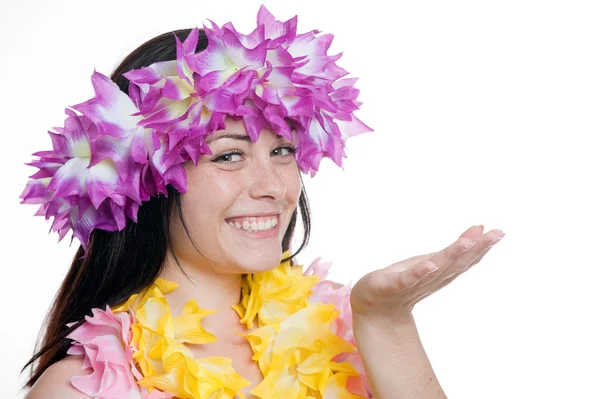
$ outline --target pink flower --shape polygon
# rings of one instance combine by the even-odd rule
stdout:
[[[71,355],[84,355],[82,369],[92,369],[92,374],[72,377],[71,382],[76,389],[90,396],[100,399],[156,399],[173,398],[172,394],[155,390],[150,394],[147,389],[141,387],[135,382],[143,376],[135,366],[132,357],[132,350],[129,345],[132,335],[131,327],[135,318],[128,312],[115,313],[107,306],[106,311],[96,308],[92,309],[93,317],[87,316],[84,323],[66,337],[74,341],[66,354]],[[75,323],[68,323],[68,327]]]

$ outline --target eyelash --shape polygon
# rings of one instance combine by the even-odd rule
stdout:
[[[216,157],[211,160],[213,162],[229,164],[230,163],[234,163],[236,162],[228,161],[219,161],[222,160],[224,156],[233,155],[241,155],[245,154],[242,151],[238,150],[233,150],[228,152],[227,152],[220,155]],[[288,149],[291,153],[286,155],[292,155],[296,153],[297,151],[297,147],[289,145],[285,146],[281,146],[275,149]]]

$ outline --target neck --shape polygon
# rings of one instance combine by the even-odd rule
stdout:
[[[242,274],[222,273],[215,270],[208,264],[203,265],[191,264],[179,258],[180,267],[169,252],[164,268],[158,277],[177,283],[178,288],[165,295],[173,315],[179,314],[189,300],[195,300],[200,308],[218,311],[204,318],[201,323],[205,329],[219,337],[219,341],[226,340],[239,341],[239,337],[234,334],[232,330],[243,332],[244,328],[237,313],[231,307],[240,303],[241,293]]]

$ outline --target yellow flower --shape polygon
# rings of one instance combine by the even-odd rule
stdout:
[[[241,318],[240,322],[246,325],[249,330],[254,326],[254,322],[257,317],[259,327],[267,325],[272,326],[275,330],[279,330],[279,323],[291,314],[307,306],[309,297],[312,293],[311,289],[320,279],[319,275],[303,276],[302,265],[291,265],[291,260],[279,264],[275,269],[262,273],[248,274],[242,283],[242,303],[233,307]],[[290,251],[285,251],[282,255],[283,260],[291,255]]]
[[[328,384],[325,389],[322,399],[364,399],[363,397],[358,395],[352,394],[346,389],[347,379],[351,374],[345,373],[337,373],[330,378]]]
[[[231,360],[223,357],[208,357],[201,359],[195,359],[190,349],[184,345],[184,342],[200,344],[215,341],[216,337],[205,330],[201,325],[202,318],[216,312],[212,310],[204,310],[199,308],[194,300],[188,301],[179,316],[173,317],[168,303],[158,286],[154,286],[136,305],[137,309],[135,313],[136,323],[132,325],[133,335],[131,345],[135,350],[133,357],[137,362],[144,377],[137,382],[140,386],[170,392],[183,399],[233,399],[236,395],[245,396],[238,390],[250,384],[233,369]]]
[[[157,278],[144,292],[142,295],[136,294],[131,295],[127,301],[120,305],[115,307],[110,307],[114,314],[115,313],[125,311],[131,308],[134,312],[140,307],[144,305],[147,300],[151,297],[153,292],[155,288],[158,288],[161,293],[165,294],[170,292],[177,288],[178,284],[159,278]]]
[[[308,301],[313,287],[320,279],[319,275],[303,276],[302,266],[294,266],[288,261],[267,272],[246,276],[243,282],[241,303],[233,307],[249,330],[257,322],[259,327],[246,334],[239,334],[247,339],[253,351],[253,360],[257,362],[265,379],[250,392],[261,399],[357,399],[361,397],[349,393],[346,387],[348,377],[360,375],[350,363],[333,361],[339,354],[355,352],[357,347],[335,334],[335,322],[341,313],[334,304],[312,303]],[[197,360],[185,343],[201,344],[215,341],[216,337],[201,326],[202,319],[216,311],[201,309],[193,299],[186,303],[180,315],[172,315],[168,302],[163,294],[177,288],[176,284],[159,279],[141,295],[134,295],[116,309],[120,311],[132,310],[137,321],[132,326],[131,346],[134,352],[133,356],[143,376],[137,383],[150,391],[157,389],[169,392],[181,399],[245,399],[241,389],[251,384],[233,369],[232,360],[224,357],[207,357]],[[290,256],[290,251],[285,251],[281,258]]]
[[[217,337],[203,329],[201,326],[201,320],[206,316],[216,313],[216,310],[207,310],[199,308],[195,300],[189,300],[186,304],[183,309],[180,316],[173,318],[174,333],[176,338],[188,343],[199,344],[207,343],[216,341]]]
[[[342,371],[350,375],[359,375],[350,364],[333,362],[332,359],[341,353],[354,351],[355,346],[334,334],[331,329],[331,325],[340,313],[333,304],[312,303],[288,317],[280,323],[279,333],[270,325],[263,326],[246,335],[265,378],[251,393],[263,399],[280,398],[321,398],[335,374]]]
[[[175,352],[181,352],[192,357],[191,351],[180,342],[175,339],[175,330],[169,306],[166,299],[158,288],[154,287],[152,290],[148,290],[148,296],[135,313],[136,322],[132,326],[133,335],[131,344],[136,350],[132,356],[136,359],[144,376],[146,376],[165,373],[162,363],[164,358]],[[202,330],[201,325],[198,329]]]
[[[237,395],[244,399],[245,395],[238,391],[251,383],[239,375],[233,368],[231,360],[223,357],[207,357],[195,360],[180,353],[176,352],[164,360],[165,373],[161,375],[150,376],[137,381],[143,387],[153,387],[173,393],[177,398],[186,399],[232,399]]]

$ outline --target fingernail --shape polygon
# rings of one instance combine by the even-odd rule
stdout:
[[[468,243],[463,245],[462,248],[462,252],[464,252],[466,251],[475,245],[475,241],[473,239],[472,241]]]
[[[498,231],[500,232],[497,234],[496,238],[492,240],[495,243],[499,242],[505,235],[506,234],[502,231]]]

